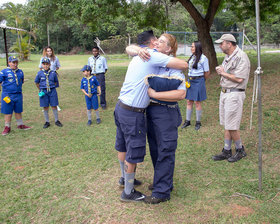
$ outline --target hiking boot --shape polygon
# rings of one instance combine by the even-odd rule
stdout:
[[[125,183],[124,177],[121,177],[119,180],[119,185],[120,187],[124,187]],[[136,179],[134,179],[134,186],[138,186],[142,184],[142,182]]]
[[[16,128],[23,130],[28,130],[32,128],[28,126],[27,126],[23,124],[24,125],[20,125]]]
[[[55,125],[59,126],[57,127],[62,127],[63,126],[61,122],[58,120],[55,122]]]
[[[88,120],[87,124],[89,127],[92,123],[92,121],[90,120]]]
[[[101,123],[101,119],[99,118],[97,118],[96,121],[97,124],[100,124]]]
[[[218,161],[228,159],[232,156],[232,151],[230,150],[225,150],[223,147],[222,153],[212,156],[212,158],[214,161]]]
[[[123,202],[139,202],[144,200],[146,196],[140,192],[135,190],[136,189],[133,189],[130,194],[126,194],[124,190],[122,193],[120,199]]]
[[[10,127],[6,126],[5,127],[2,133],[3,137],[4,136],[10,133],[11,129]]]
[[[146,196],[144,200],[145,203],[150,204],[157,204],[163,202],[165,202],[171,199],[169,198],[159,198],[151,196]]]
[[[50,125],[50,123],[49,122],[45,122],[44,126],[43,127],[44,129],[49,127]]]
[[[185,121],[181,127],[182,129],[187,127],[191,125],[190,121],[186,120]]]
[[[197,121],[196,120],[195,129],[195,130],[199,130],[201,126],[201,122]]]
[[[244,157],[246,157],[246,155],[247,155],[245,151],[244,146],[241,147],[243,148],[237,149],[236,148],[236,152],[235,155],[234,155],[229,158],[228,157],[228,162],[236,162]]]

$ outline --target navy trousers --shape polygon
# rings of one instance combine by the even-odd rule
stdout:
[[[96,74],[96,77],[100,85],[101,91],[100,99],[100,103],[101,107],[106,107],[106,92],[105,77],[105,73],[98,73],[100,74]]]
[[[179,107],[174,108],[170,108],[166,106],[155,105],[147,107],[147,133],[150,151],[151,156],[154,168],[154,175],[153,186],[154,188],[152,194],[153,197],[162,198],[170,198],[170,193],[173,188],[173,178],[175,163],[175,154],[177,146],[178,132],[178,128],[182,121]]]

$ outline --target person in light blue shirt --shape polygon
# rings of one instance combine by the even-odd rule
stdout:
[[[144,78],[146,75],[156,73],[160,67],[171,67],[179,69],[187,69],[187,62],[160,53],[153,49],[157,43],[157,40],[152,31],[145,31],[138,35],[138,44],[146,47],[151,55],[150,60],[146,62],[143,61],[137,56],[133,58],[129,65],[123,85],[120,92],[119,100],[116,105],[114,113],[115,121],[117,127],[115,148],[118,152],[118,157],[120,164],[122,175],[119,181],[119,184],[124,187],[120,200],[126,202],[144,201],[145,195],[135,190],[134,185],[142,184],[135,179],[136,164],[143,161],[145,156],[146,136],[145,110],[149,103],[149,97],[147,91],[148,87],[144,84]],[[129,50],[131,54],[137,55],[142,48],[138,46],[132,46],[132,49]]]
[[[39,66],[40,69],[43,69],[42,62],[43,59],[47,57],[50,61],[50,70],[55,71],[59,70],[60,66],[61,67],[58,57],[55,56],[53,48],[50,47],[50,46],[43,48],[43,56],[40,61]]]
[[[188,61],[189,65],[189,70],[188,74],[190,86],[187,90],[186,98],[187,100],[186,115],[186,119],[181,128],[185,128],[191,125],[191,117],[193,108],[193,104],[195,101],[196,109],[196,119],[195,130],[199,130],[201,126],[202,106],[201,102],[207,99],[205,80],[210,74],[209,67],[209,63],[207,58],[202,52],[202,46],[200,42],[196,41],[192,44],[191,50],[192,54]]]
[[[93,47],[92,51],[93,55],[94,56],[89,57],[87,66],[88,65],[90,66],[92,70],[92,74],[95,75],[99,83],[101,88],[100,103],[102,109],[106,109],[107,105],[106,100],[106,90],[105,75],[108,69],[107,62],[106,58],[100,55],[99,52],[99,47]]]
[[[156,204],[170,200],[170,195],[173,188],[173,179],[175,164],[175,154],[177,146],[178,132],[178,128],[182,121],[180,110],[177,101],[185,99],[186,92],[185,77],[181,70],[175,69],[174,68],[160,67],[157,75],[149,75],[144,79],[149,85],[148,93],[151,100],[146,112],[147,118],[147,135],[149,147],[154,169],[154,173],[153,184],[148,187],[152,190],[151,196],[147,196],[144,200],[145,203]],[[158,51],[176,57],[176,53],[178,46],[176,38],[170,34],[163,34],[158,40],[158,44],[156,48]]]

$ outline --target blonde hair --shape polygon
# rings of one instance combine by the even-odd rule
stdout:
[[[175,57],[176,57],[176,53],[178,48],[178,44],[176,39],[175,36],[172,35],[167,33],[165,33],[160,36],[164,36],[166,39],[167,37],[168,43],[167,42],[168,46],[172,47],[171,48],[170,54],[174,56]]]
[[[50,58],[52,60],[50,61],[55,61],[55,57],[56,59],[53,48],[49,46],[48,46],[44,48],[43,51],[43,57],[48,57],[47,53],[47,49],[51,49],[52,50],[52,54]]]

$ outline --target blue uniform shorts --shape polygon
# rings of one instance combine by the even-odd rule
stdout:
[[[40,107],[46,107],[53,106],[51,107],[57,106],[59,105],[57,92],[55,88],[52,88],[50,92],[46,92],[48,91],[45,89],[40,90],[42,91],[46,94],[42,97],[39,97],[40,105]]]
[[[146,152],[146,122],[144,113],[134,112],[123,108],[117,103],[114,113],[115,121],[117,127],[116,134],[116,138],[115,149],[120,152],[126,152],[126,161],[130,163],[138,163],[143,162]]]
[[[86,106],[87,104],[87,110],[91,110],[92,109],[97,110],[98,108],[98,98],[96,94],[92,95],[92,97],[90,98],[87,96],[85,96]]]
[[[1,113],[6,114],[12,114],[14,110],[15,113],[22,113],[23,111],[23,98],[22,93],[7,93],[3,92],[2,94],[1,101]],[[7,104],[3,99],[4,98],[7,96],[9,96],[11,100],[11,102]]]

